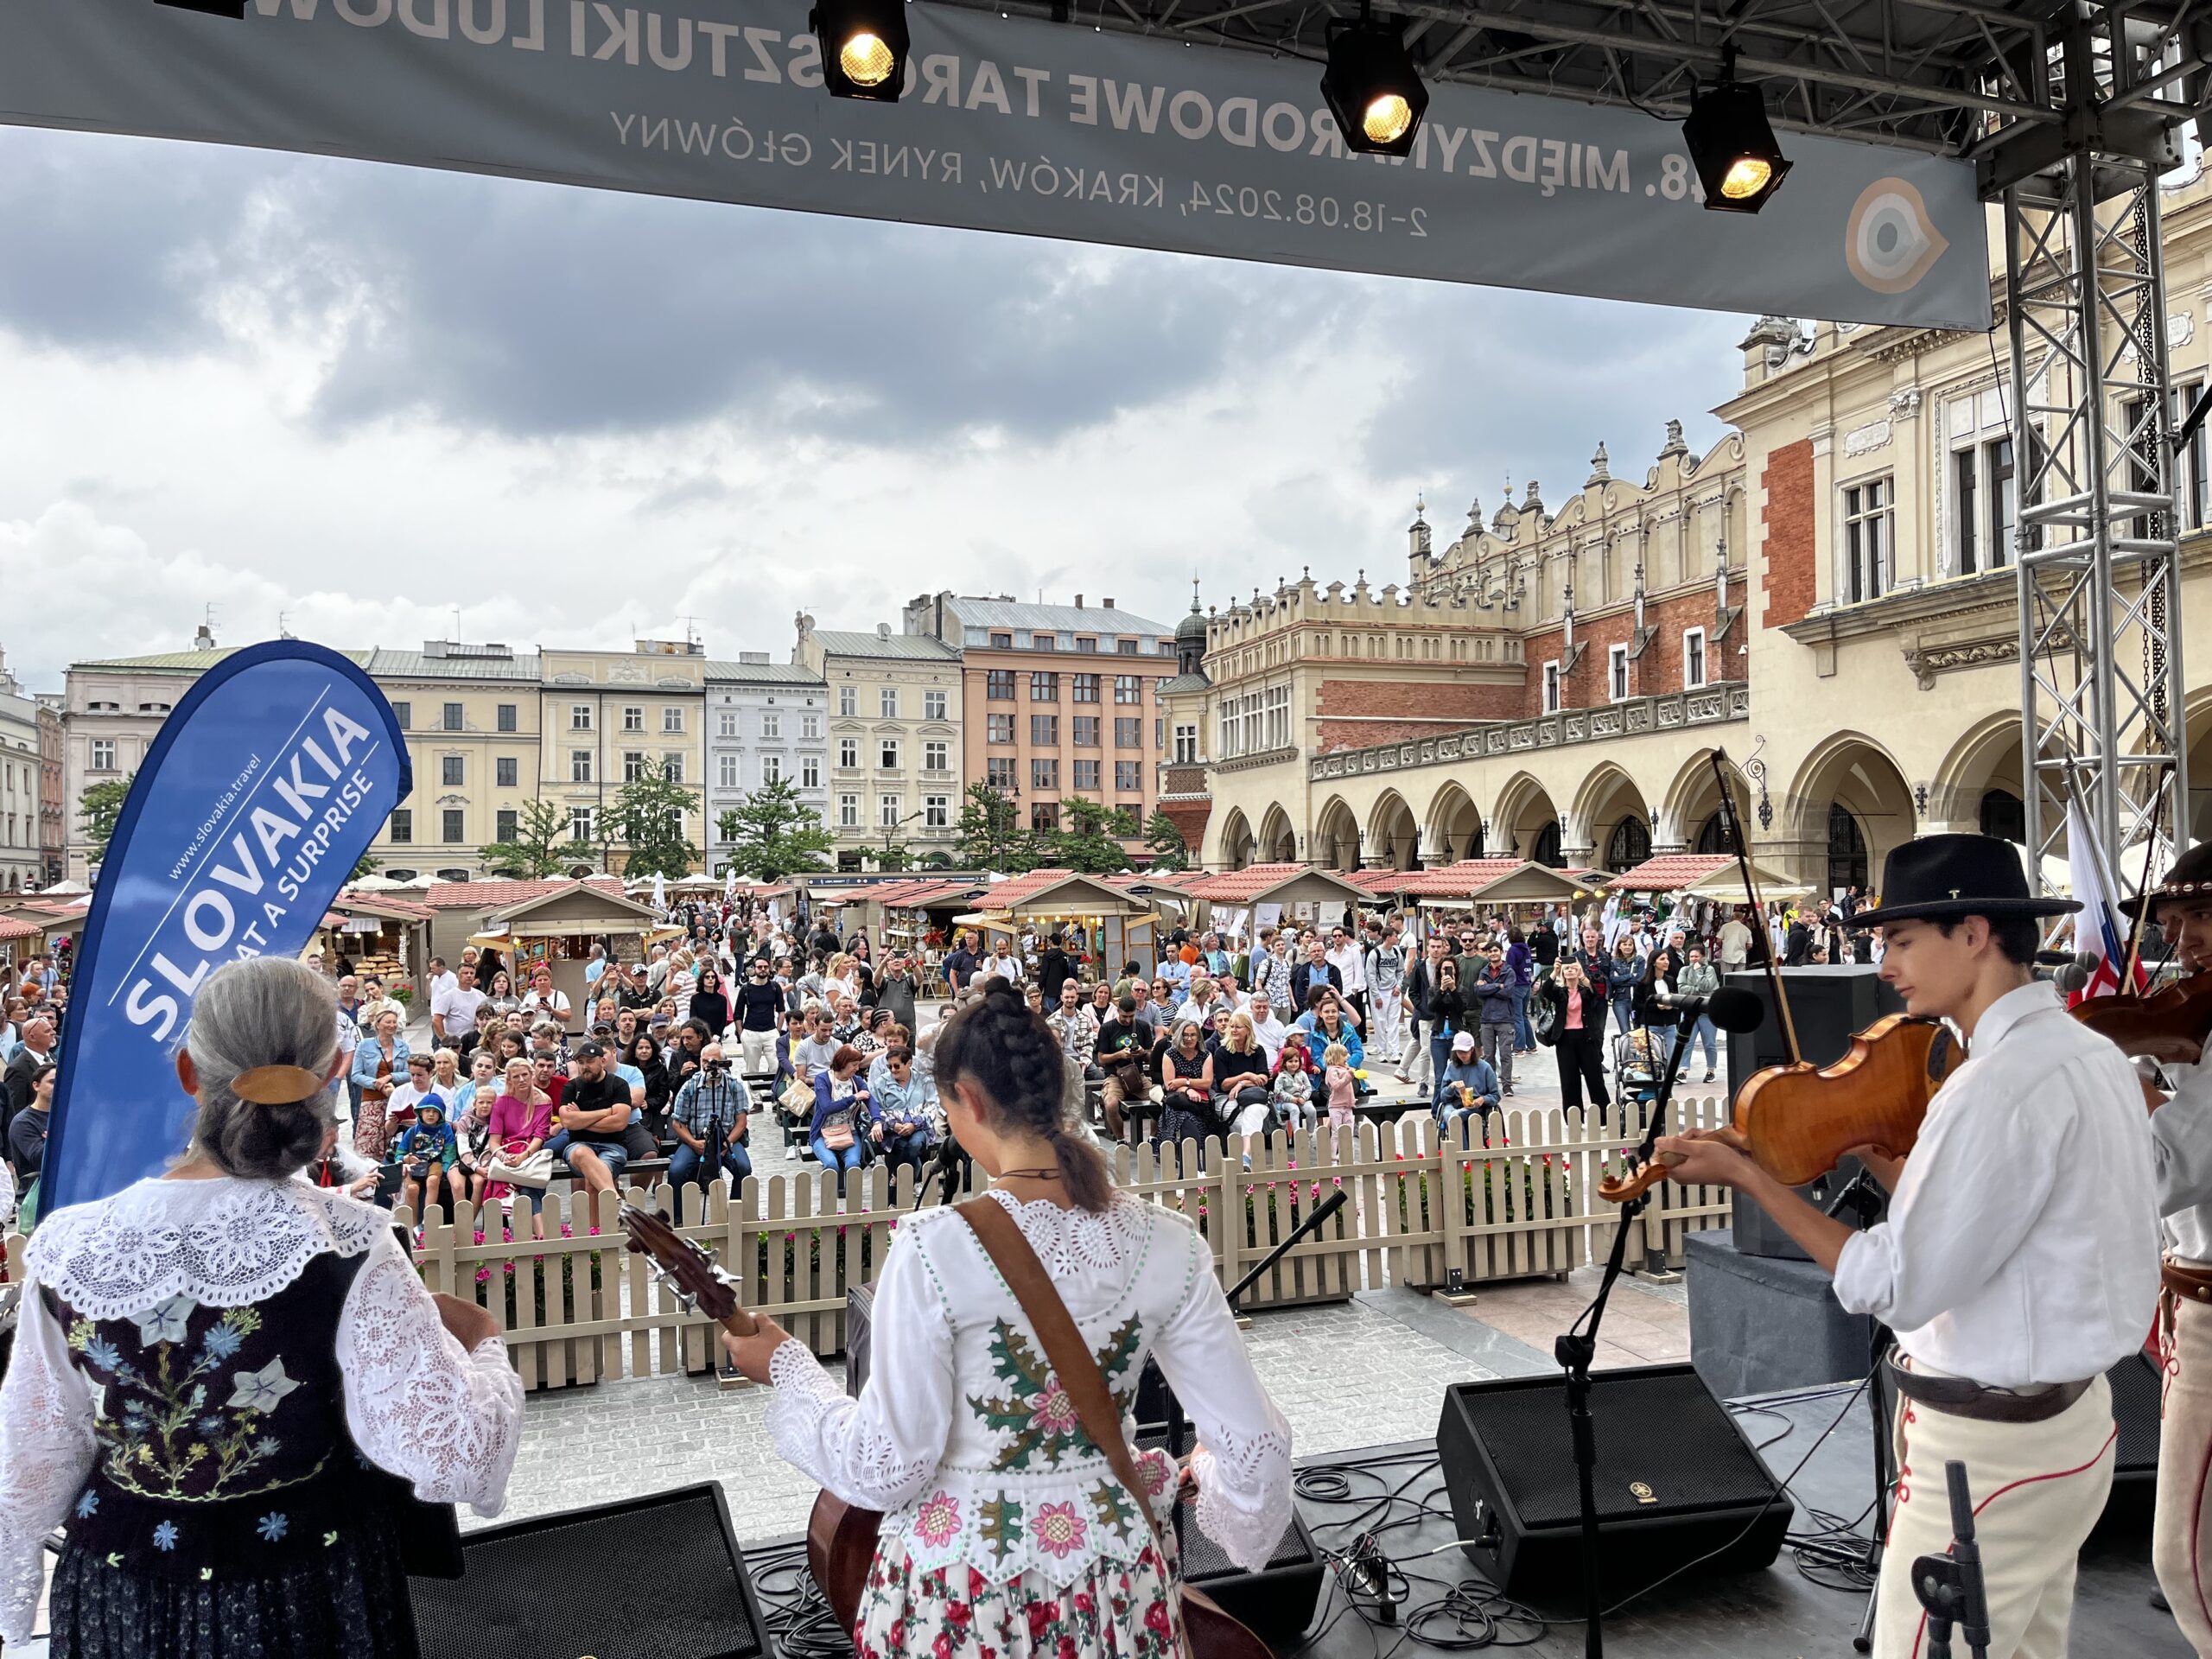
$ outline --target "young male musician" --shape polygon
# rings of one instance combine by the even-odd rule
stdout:
[[[2191,1064],[2165,1060],[2161,1071],[2173,1091],[2151,1118],[2151,1129],[2165,1245],[2160,1324],[2166,1367],[2153,1547],[2153,1566],[2180,1630],[2203,1659],[2212,1659],[2212,1527],[2208,1527],[2208,1470],[2212,1470],[2212,1063],[2201,1057]],[[2184,974],[2194,975],[2212,968],[2212,842],[2185,852],[2143,902]],[[2140,906],[2132,899],[2120,906],[2132,919]]]
[[[1861,1234],[1828,1217],[1710,1132],[1660,1140],[1660,1151],[1686,1154],[1675,1179],[1735,1185],[1761,1205],[1834,1278],[1839,1302],[1892,1327],[1898,1350],[1886,1363],[1900,1402],[1896,1432],[1899,1474],[1880,1583],[1876,1659],[1916,1659],[1924,1649],[1923,1615],[1909,1581],[1914,1559],[1948,1549],[1953,1537],[1943,1471],[1948,1459],[1964,1461],[1975,1504],[1992,1630],[1988,1659],[2059,1659],[2066,1653],[2078,1551],[2110,1491],[2115,1433],[2105,1370],[2143,1344],[2158,1286],[2151,1135],[2135,1072],[2116,1046],[2067,1016],[2051,987],[2031,979],[2037,918],[2078,907],[2030,896],[2017,849],[1994,837],[1944,834],[1905,843],[1886,859],[1880,908],[1861,913],[1860,925],[1884,928],[1883,978],[1897,987],[1912,1015],[1948,1019],[1966,1039],[1968,1056],[1935,1096],[1909,1160],[1866,1159],[1892,1195],[1887,1222]]]

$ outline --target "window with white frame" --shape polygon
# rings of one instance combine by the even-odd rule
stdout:
[[[626,751],[623,757],[622,778],[625,784],[640,781],[646,774],[646,760],[643,751]]]
[[[622,730],[626,733],[642,733],[645,729],[644,709],[642,705],[625,705],[622,709]]]
[[[761,775],[763,785],[777,784],[783,779],[783,761],[780,756],[772,753],[762,756]]]
[[[858,698],[857,687],[850,685],[843,685],[839,688],[839,702],[838,712],[841,717],[853,717],[857,715]]]
[[[780,719],[778,712],[772,710],[762,713],[761,717],[761,736],[765,739],[779,739],[780,734]]]
[[[801,787],[810,790],[819,788],[821,785],[821,773],[820,762],[817,757],[810,755],[803,758],[801,763]]]
[[[949,741],[942,740],[931,740],[924,742],[924,768],[931,771],[949,770]]]
[[[738,734],[738,714],[734,710],[722,710],[718,713],[718,735],[724,738],[735,738]]]
[[[897,770],[901,766],[899,741],[893,738],[885,738],[879,741],[879,755],[878,768],[883,770]]]
[[[924,825],[926,830],[943,830],[950,827],[950,797],[942,793],[925,795],[924,798]]]
[[[898,688],[890,686],[880,688],[880,718],[893,719],[899,717],[899,703]]]
[[[570,839],[577,842],[588,842],[594,839],[595,821],[594,807],[589,806],[576,806],[570,809]]]
[[[593,752],[588,750],[571,750],[571,783],[589,783],[593,781]]]
[[[924,719],[942,721],[947,717],[948,695],[944,690],[925,690],[923,695]]]
[[[900,824],[903,816],[903,797],[894,794],[883,794],[879,796],[879,828],[895,830]]]
[[[860,827],[860,797],[856,794],[846,793],[839,795],[839,823],[841,828],[854,829]]]
[[[821,735],[820,717],[817,714],[809,713],[802,715],[802,739],[810,741],[818,740]]]
[[[115,769],[117,749],[114,741],[95,740],[91,744],[91,769],[97,771],[108,771]]]
[[[2208,511],[2212,505],[2208,498],[2208,423],[2200,423],[2190,435],[2187,446],[2175,456],[2176,479],[2181,502],[2183,527],[2198,531],[2207,526]],[[2177,432],[2203,391],[2202,382],[2186,382],[2176,387],[2176,411],[2172,429]]]
[[[1622,644],[1611,646],[1608,652],[1608,685],[1610,700],[1617,702],[1626,700],[1629,696],[1629,665],[1628,645]]]
[[[593,727],[593,706],[587,703],[575,703],[570,705],[570,730],[590,730]]]
[[[718,758],[718,786],[724,788],[736,788],[739,784],[739,767],[737,756],[724,753]]]
[[[1543,664],[1541,681],[1542,712],[1547,715],[1558,713],[1561,707],[1561,674],[1560,663],[1554,659]]]
[[[1198,759],[1198,728],[1194,724],[1181,723],[1175,726],[1173,736],[1173,759],[1177,764],[1196,764]]]
[[[1706,632],[1701,626],[1684,630],[1682,640],[1682,683],[1687,690],[1701,687],[1707,683]]]
[[[1843,535],[1836,601],[1846,605],[1876,600],[1891,587],[1892,550],[1894,534],[1894,489],[1892,479],[1887,475],[1846,486],[1843,491]]]
[[[681,734],[684,729],[683,711],[681,706],[664,706],[662,709],[662,731],[664,734]]]
[[[684,782],[686,772],[684,755],[682,752],[667,752],[662,755],[661,775],[665,781],[680,784]]]
[[[859,740],[855,738],[843,738],[839,741],[838,766],[844,769],[856,769],[859,766]]]
[[[1264,723],[1266,746],[1270,751],[1288,747],[1293,742],[1291,713],[1291,689],[1287,684],[1271,688],[1265,693]]]

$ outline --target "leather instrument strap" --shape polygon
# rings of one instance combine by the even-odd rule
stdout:
[[[957,1205],[956,1211],[972,1229],[1035,1332],[1048,1363],[1069,1398],[1086,1433],[1105,1455],[1114,1472],[1137,1502],[1158,1544],[1160,1530],[1124,1431],[1122,1418],[1096,1360],[1082,1337],[1049,1274],[1010,1214],[997,1201],[981,1196]]]

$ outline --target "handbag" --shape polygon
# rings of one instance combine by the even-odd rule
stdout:
[[[1529,1016],[1532,1033],[1539,1043],[1548,1046],[1555,1046],[1560,1020],[1564,1018],[1560,1007],[1548,996],[1538,996],[1535,1008]],[[1570,990],[1567,995],[1578,994]]]
[[[825,1120],[819,1135],[825,1147],[833,1151],[848,1151],[855,1143],[855,1136],[850,1111],[835,1113]]]
[[[510,1185],[543,1189],[549,1185],[553,1174],[552,1154],[543,1145],[525,1156],[517,1156],[526,1141],[512,1140],[504,1142],[484,1172],[488,1179]]]
[[[784,1111],[793,1116],[810,1116],[815,1101],[814,1091],[810,1084],[795,1080],[779,1097],[779,1104]]]

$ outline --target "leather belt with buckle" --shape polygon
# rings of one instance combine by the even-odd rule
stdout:
[[[1899,1368],[1892,1359],[1889,1363],[1889,1378],[1900,1396],[1945,1414],[1981,1421],[2028,1424],[2049,1421],[2065,1411],[2088,1390],[2094,1378],[2018,1390],[1992,1387],[1967,1378],[1925,1376]]]

